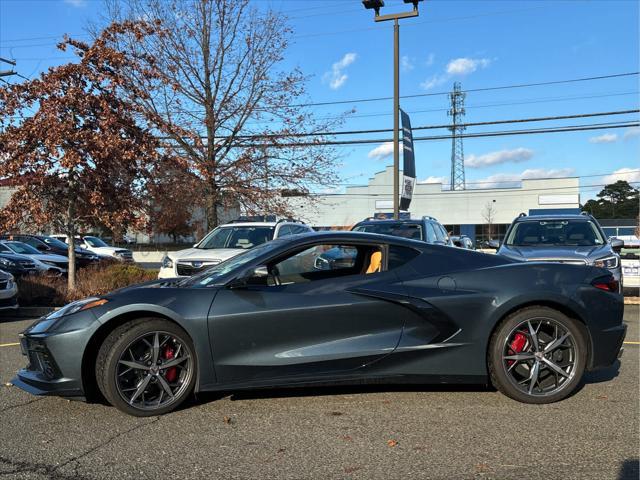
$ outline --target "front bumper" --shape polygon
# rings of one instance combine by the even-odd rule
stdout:
[[[20,335],[21,353],[27,357],[27,366],[19,370],[10,383],[34,395],[54,395],[68,397],[85,397],[82,379],[82,366],[83,356],[88,342],[98,325],[94,325],[89,328],[73,329],[61,332],[48,332],[45,327],[39,330],[39,325],[45,325],[48,320],[44,319],[36,323]]]

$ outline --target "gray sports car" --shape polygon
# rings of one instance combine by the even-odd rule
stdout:
[[[173,410],[193,392],[314,384],[379,382],[430,383],[490,383],[512,398],[533,404],[558,401],[576,390],[584,371],[611,365],[619,355],[626,328],[622,321],[623,304],[617,283],[608,270],[593,266],[517,262],[503,257],[388,236],[355,232],[329,232],[285,237],[259,246],[188,279],[156,281],[73,303],[37,321],[22,334],[21,343],[29,364],[14,377],[13,384],[34,394],[92,398],[100,395],[124,412],[140,416],[161,414]],[[317,258],[336,249],[342,252],[340,260],[318,268]]]

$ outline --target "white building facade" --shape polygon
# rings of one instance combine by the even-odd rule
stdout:
[[[485,237],[500,238],[514,218],[522,212],[529,214],[542,209],[557,213],[576,213],[580,207],[579,178],[523,179],[520,187],[512,188],[471,189],[454,191],[444,189],[441,183],[416,184],[410,208],[411,218],[418,218],[428,215],[436,218],[454,234],[463,234],[477,240],[487,239]],[[367,185],[346,187],[345,193],[317,195],[312,204],[302,198],[292,199],[292,205],[297,216],[315,228],[349,227],[366,218],[381,214],[388,214],[393,211],[392,201],[393,167],[389,167],[370,178]]]

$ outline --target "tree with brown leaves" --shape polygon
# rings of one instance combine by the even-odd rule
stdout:
[[[287,71],[281,68],[291,31],[282,15],[250,5],[248,0],[107,0],[110,20],[121,21],[126,18],[142,18],[159,27],[159,34],[139,39],[132,34],[118,39],[116,48],[132,58],[152,59],[152,66],[139,62],[126,72],[133,89],[129,98],[151,119],[156,130],[166,137],[167,148],[189,161],[189,169],[203,180],[204,189],[201,193],[210,229],[218,224],[218,216],[222,206],[241,204],[247,213],[291,214],[290,201],[280,193],[285,190],[305,193],[323,186],[332,186],[337,180],[334,150],[318,144],[327,138],[317,134],[333,129],[342,119],[321,122],[304,106],[306,77],[298,70]],[[142,98],[133,94],[140,89],[150,93]],[[158,75],[150,76],[144,72],[152,67]]]
[[[137,106],[126,101],[123,89],[142,97],[147,96],[144,91],[135,89],[120,72],[137,67],[131,58],[111,47],[117,36],[126,34],[142,40],[154,32],[148,24],[126,22],[109,26],[90,44],[66,38],[59,46],[60,50],[72,49],[79,58],[78,62],[51,68],[36,79],[0,88],[0,141],[3,157],[0,167],[0,177],[17,188],[6,207],[0,213],[0,228],[8,230],[22,228],[38,229],[53,228],[73,239],[83,225],[101,224],[121,232],[128,226],[141,226],[146,220],[145,179],[157,157],[157,140],[147,131],[139,127],[136,121]],[[69,261],[68,288],[75,289],[75,258],[74,241],[69,241]]]

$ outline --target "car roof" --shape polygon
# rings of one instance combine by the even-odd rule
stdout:
[[[590,215],[572,214],[551,214],[547,215],[536,215],[517,217],[516,222],[535,221],[563,220],[568,220],[589,221],[594,219]]]
[[[422,241],[409,239],[402,237],[375,233],[352,231],[322,231],[318,232],[312,232],[295,235],[288,237],[282,237],[285,239],[303,238],[313,239],[314,241],[343,242],[353,241],[358,242],[366,241],[376,243],[386,243],[409,246],[414,248],[418,248],[422,249],[426,246],[431,246]]]
[[[363,220],[355,225],[365,225],[386,224],[397,224],[412,223],[414,224],[418,223],[422,223],[423,219],[373,219],[369,220]]]

